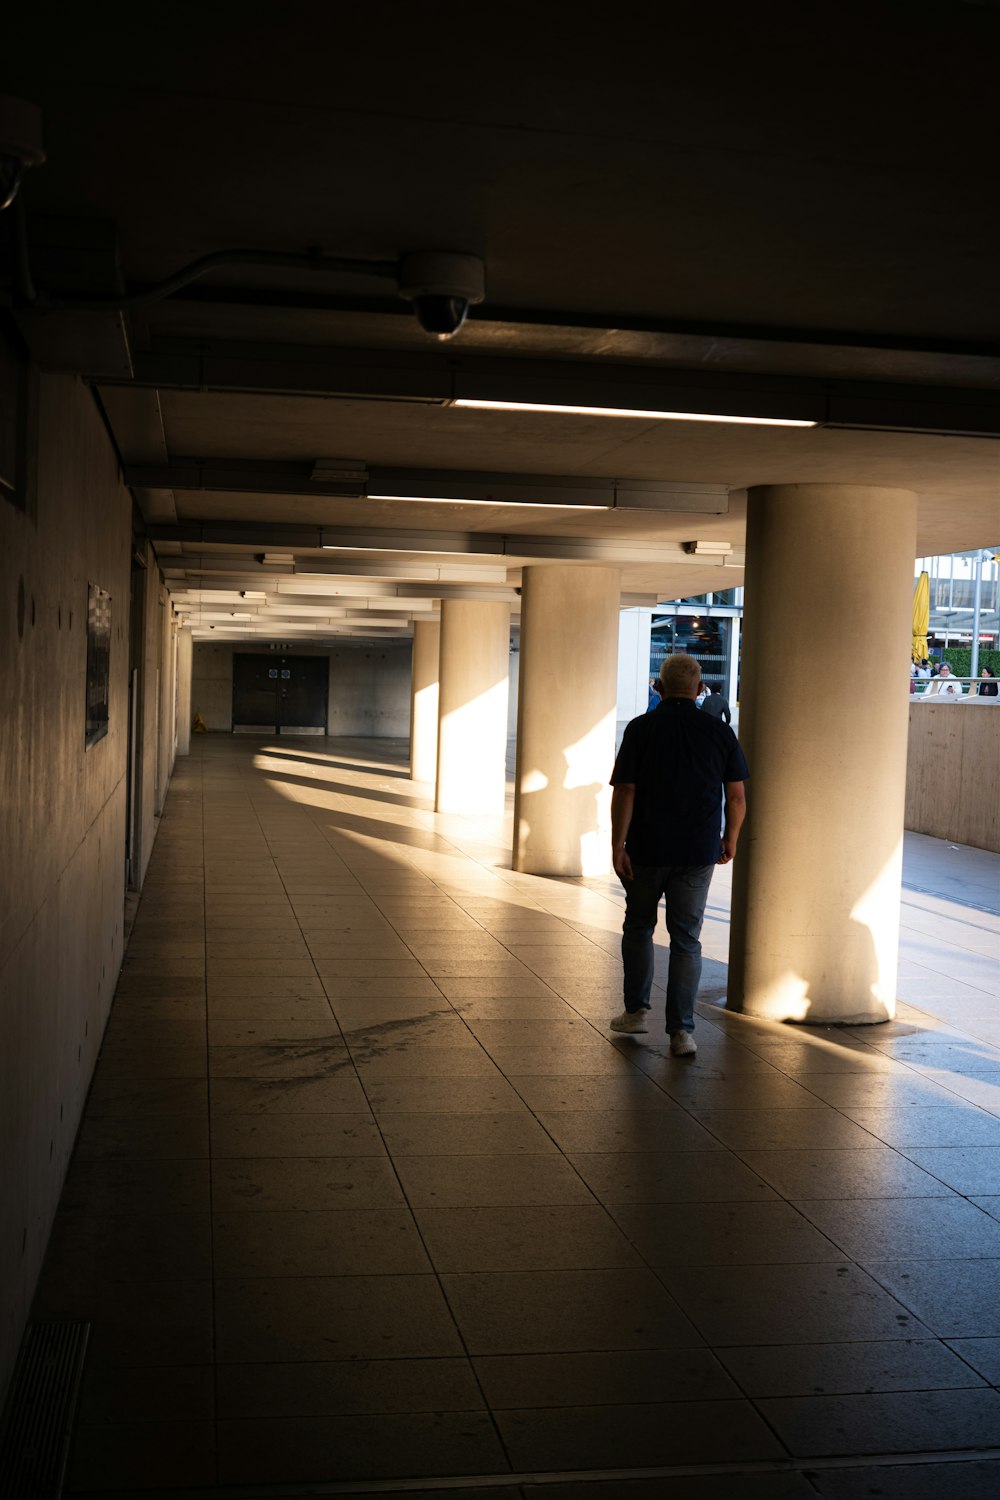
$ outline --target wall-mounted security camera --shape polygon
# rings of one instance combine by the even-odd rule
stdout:
[[[42,115],[39,107],[28,101],[0,94],[0,211],[9,207],[14,201],[26,168],[44,163],[45,153],[42,144]]]
[[[481,303],[485,296],[485,266],[482,260],[472,255],[448,252],[423,251],[403,254],[399,264],[399,295],[412,303],[417,320],[424,331],[439,340],[450,339],[463,325],[470,305]]]

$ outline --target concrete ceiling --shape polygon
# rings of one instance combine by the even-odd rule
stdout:
[[[920,554],[992,545],[1000,534],[1000,445],[985,432],[1000,432],[1000,309],[995,291],[1000,199],[992,189],[1000,13],[992,4],[843,2],[833,13],[778,0],[762,9],[734,3],[471,7],[446,0],[372,8],[294,4],[112,7],[99,28],[87,13],[24,9],[7,24],[0,88],[43,105],[48,159],[22,190],[37,282],[50,296],[107,296],[117,290],[107,228],[113,224],[128,290],[140,290],[199,256],[231,248],[389,259],[425,247],[473,252],[487,263],[487,299],[448,347],[431,346],[384,278],[247,266],[222,268],[167,299],[129,310],[36,311],[12,294],[21,328],[46,366],[75,369],[94,383],[126,465],[160,466],[160,479],[134,485],[173,588],[187,608],[203,587],[265,593],[274,629],[319,619],[285,585],[317,568],[308,598],[371,578],[389,592],[372,595],[369,619],[385,619],[389,596],[401,630],[449,587],[514,593],[523,565],[551,558],[618,563],[628,597],[687,595],[740,583],[747,486],[816,481],[908,487],[918,492]],[[722,502],[695,509],[567,509],[374,501],[266,485],[176,484],[178,459],[307,466],[324,457],[382,467],[716,487]],[[573,382],[574,372],[609,392],[661,385],[697,397],[817,407],[822,425],[802,429],[457,409],[448,403],[448,380]],[[316,528],[366,533],[365,545],[323,552]],[[356,606],[317,625],[324,635],[364,628]],[[730,553],[707,561],[680,548],[694,538],[730,544]],[[273,574],[265,554],[294,558]]]

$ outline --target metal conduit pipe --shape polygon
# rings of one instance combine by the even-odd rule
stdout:
[[[274,252],[240,249],[218,251],[197,259],[167,278],[137,293],[97,298],[71,298],[51,297],[34,286],[28,254],[27,238],[21,209],[18,215],[17,247],[18,255],[18,287],[20,299],[36,311],[97,311],[122,312],[134,310],[164,300],[201,277],[222,266],[247,266],[371,276],[394,281],[398,279],[399,263],[394,260],[370,260],[311,252],[306,253]]]

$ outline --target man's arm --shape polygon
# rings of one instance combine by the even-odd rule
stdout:
[[[738,837],[746,815],[746,804],[745,785],[743,781],[724,782],[725,792],[725,822],[722,840],[722,848],[718,864],[724,864],[731,862],[735,855]]]
[[[618,783],[613,789],[611,808],[612,836],[612,855],[614,871],[623,882],[632,881],[633,873],[630,858],[625,849],[625,842],[632,818],[635,793],[635,783]]]

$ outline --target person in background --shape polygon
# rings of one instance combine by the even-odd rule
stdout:
[[[703,680],[699,685],[698,692],[695,699],[696,706],[700,708],[704,706],[704,704],[710,693],[710,689]]]
[[[928,690],[931,694],[953,698],[963,697],[964,691],[962,684],[952,674],[950,665],[945,661],[941,667],[936,679]]]
[[[730,706],[718,687],[713,687],[708,697],[703,701],[702,706],[703,711],[716,718],[722,719],[727,725],[731,724],[732,717]]]
[[[997,697],[1000,689],[994,672],[988,667],[984,667],[981,676],[981,680],[977,688],[977,696],[988,697]]]
[[[661,684],[658,678],[649,680],[649,693],[646,713],[651,712],[658,708],[662,700]]]

